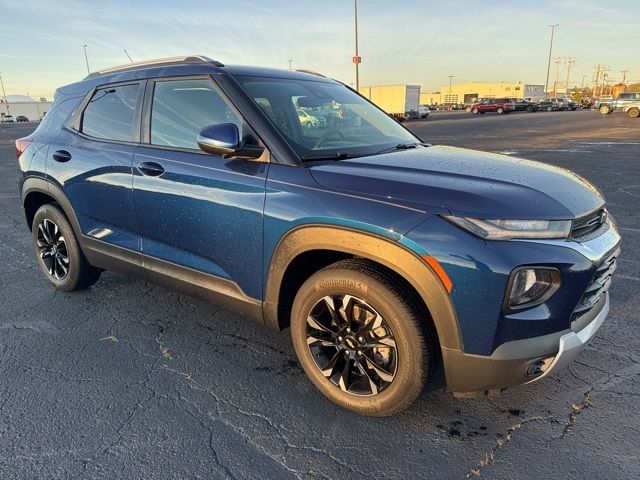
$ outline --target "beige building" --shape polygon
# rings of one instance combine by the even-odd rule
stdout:
[[[468,82],[466,83],[454,84],[450,87],[447,85],[441,87],[438,92],[432,93],[421,92],[420,97],[420,104],[430,105],[451,103],[454,104],[471,103],[477,99],[486,97],[491,98],[509,97],[516,98],[530,98],[536,100],[545,98],[544,91],[544,85],[525,84],[520,82],[515,83],[499,82]]]
[[[12,101],[8,99],[9,114],[15,119],[19,116],[25,116],[31,121],[36,121],[40,120],[41,116],[49,111],[52,104],[52,102],[42,99],[41,101]],[[0,115],[4,116],[7,111],[7,107],[4,103],[3,99],[0,98]]]

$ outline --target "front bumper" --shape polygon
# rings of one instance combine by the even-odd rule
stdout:
[[[448,389],[461,396],[476,396],[501,390],[510,387],[540,380],[553,372],[561,370],[573,361],[587,346],[604,321],[609,311],[609,294],[605,293],[599,303],[589,313],[589,322],[580,330],[576,332],[569,330],[534,338],[514,341],[503,344],[490,356],[471,355],[455,350],[443,349],[443,355],[450,367],[446,373]],[[542,368],[537,375],[530,375],[530,367],[535,364]]]

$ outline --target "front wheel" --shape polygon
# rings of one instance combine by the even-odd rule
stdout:
[[[35,214],[32,226],[32,240],[35,253],[40,269],[50,283],[60,290],[67,291],[79,290],[88,287],[96,282],[100,276],[101,270],[93,267],[88,263],[81,250],[76,237],[70,224],[64,214],[56,205],[47,204],[40,207]]]
[[[640,108],[636,107],[632,107],[634,108],[630,108],[627,112],[627,115],[632,118],[636,118],[640,117]]]
[[[315,386],[333,402],[345,408],[365,415],[388,416],[406,409],[419,395],[434,366],[436,353],[434,337],[425,321],[424,315],[404,288],[394,279],[367,262],[346,260],[329,266],[311,276],[300,288],[293,304],[291,318],[291,332],[294,346],[301,365]]]
[[[500,107],[496,110],[498,114],[502,114],[504,113],[504,109]]]
[[[472,111],[473,114],[478,114],[479,112],[478,108],[473,108]]]
[[[601,106],[600,106],[599,110],[601,114],[606,115],[610,113],[611,111],[611,107],[608,105],[603,105]]]

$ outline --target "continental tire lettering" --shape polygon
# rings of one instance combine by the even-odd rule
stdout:
[[[367,290],[367,287],[361,282],[347,279],[331,278],[330,279],[319,281],[317,288],[334,287],[332,286],[349,287],[359,289],[365,291]]]

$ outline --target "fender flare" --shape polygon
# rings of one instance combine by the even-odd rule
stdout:
[[[455,310],[448,293],[437,276],[426,262],[412,251],[394,241],[369,233],[338,226],[316,225],[306,225],[293,229],[283,236],[274,250],[269,268],[263,307],[265,324],[278,329],[278,304],[281,285],[286,269],[293,259],[305,252],[313,250],[329,250],[350,254],[377,262],[400,275],[417,291],[430,313],[442,349],[463,350]]]
[[[72,206],[70,202],[62,190],[50,181],[42,178],[34,177],[28,177],[24,182],[22,186],[21,197],[22,206],[24,207],[27,196],[31,193],[36,192],[45,194],[52,198],[59,204],[70,223],[79,242],[81,242],[83,237],[81,228]]]

